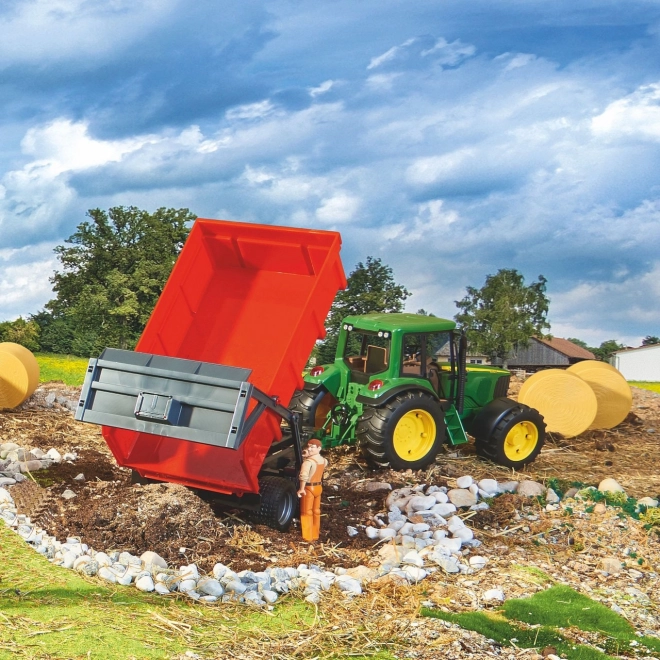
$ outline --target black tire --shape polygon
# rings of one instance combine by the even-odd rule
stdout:
[[[430,395],[420,391],[410,391],[398,395],[379,407],[365,407],[363,414],[358,422],[356,433],[363,455],[370,464],[377,467],[390,467],[397,470],[414,469],[421,469],[433,463],[445,439],[446,429],[443,410],[439,402]],[[433,419],[435,433],[423,442],[418,451],[408,451],[415,457],[411,460],[402,452],[397,450],[397,443],[395,443],[395,430],[403,418],[414,411],[426,413],[425,420]]]
[[[320,404],[322,408],[327,407],[328,411],[330,406],[325,406],[324,400],[327,396],[329,402],[336,402],[335,400],[325,387],[321,387],[317,390],[313,391],[301,390],[297,390],[294,394],[289,405],[289,409],[300,414],[303,428],[317,429],[325,420],[325,414],[322,414],[323,419],[317,418],[317,413]]]
[[[534,461],[540,452],[545,442],[545,431],[546,425],[541,414],[536,410],[523,404],[512,402],[512,408],[504,414],[487,437],[475,437],[477,455],[509,468],[520,468]]]
[[[293,481],[280,477],[268,476],[259,479],[261,499],[260,509],[256,512],[251,514],[250,518],[257,524],[264,524],[279,531],[287,531],[298,511],[298,499]]]

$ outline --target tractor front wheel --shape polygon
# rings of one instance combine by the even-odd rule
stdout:
[[[433,463],[445,437],[445,428],[444,415],[440,403],[430,395],[419,391],[411,391],[398,395],[379,407],[366,407],[357,425],[357,438],[364,456],[370,464],[379,467],[389,466],[396,470],[421,469]]]
[[[297,513],[298,507],[298,499],[295,486],[292,481],[281,477],[267,476],[259,479],[261,505],[258,511],[251,515],[254,522],[267,525],[279,531],[287,531]]]
[[[538,411],[523,404],[514,404],[512,408],[506,413],[492,430],[488,437],[477,437],[475,446],[478,455],[504,466],[518,469],[530,463],[538,456],[544,443],[546,426],[542,416]]]
[[[297,390],[294,394],[289,405],[289,409],[300,414],[303,427],[318,429],[324,426],[326,422],[328,414],[337,401],[326,389],[324,386],[315,391]]]

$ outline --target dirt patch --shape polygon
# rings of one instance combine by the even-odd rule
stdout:
[[[129,470],[118,467],[97,427],[76,422],[69,409],[71,401],[77,400],[77,390],[49,383],[19,410],[0,412],[0,442],[16,442],[25,447],[77,452],[78,460],[52,466],[33,475],[34,479],[11,488],[21,512],[27,513],[57,538],[78,537],[95,549],[124,549],[138,555],[152,549],[173,565],[195,562],[206,572],[219,560],[237,570],[260,570],[269,565],[294,565],[304,561],[349,567],[368,562],[376,545],[362,534],[352,539],[347,536],[346,526],[377,525],[374,515],[385,512],[386,490],[366,491],[366,484],[376,481],[391,483],[393,487],[422,483],[454,486],[453,478],[469,473],[476,479],[491,477],[500,481],[528,479],[546,481],[550,478],[596,484],[604,477],[615,477],[633,497],[659,494],[660,478],[656,470],[660,460],[660,448],[654,428],[660,430],[660,395],[635,389],[633,413],[616,430],[588,432],[573,440],[551,435],[540,457],[521,474],[476,458],[473,445],[445,449],[431,468],[416,472],[370,471],[353,449],[344,447],[325,452],[330,462],[323,494],[323,522],[320,542],[312,546],[302,542],[297,523],[285,534],[260,525],[251,525],[243,512],[223,510],[188,489],[174,484],[132,485]],[[470,523],[486,532],[516,525],[525,504],[518,495],[504,495],[494,500],[489,511],[479,512],[470,518]],[[61,496],[66,488],[76,493],[76,497],[66,501]],[[74,479],[82,472],[84,481]]]

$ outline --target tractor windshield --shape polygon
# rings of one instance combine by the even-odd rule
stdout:
[[[344,356],[344,361],[350,369],[353,374],[373,375],[386,371],[389,365],[391,336],[389,333],[378,333],[355,329],[349,331]]]

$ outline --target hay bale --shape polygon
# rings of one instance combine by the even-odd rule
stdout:
[[[35,357],[27,348],[12,342],[2,342],[0,346],[0,408],[15,408],[32,395],[39,383],[39,367]]]
[[[544,417],[548,431],[559,433],[567,437],[573,437],[579,435],[588,429],[595,418],[598,408],[596,396],[590,386],[578,376],[565,370],[555,369],[548,369],[536,373],[526,380],[519,392],[518,401],[538,410]]]
[[[583,379],[592,389],[597,397],[598,409],[595,418],[589,429],[610,429],[619,424],[626,418],[632,407],[632,392],[626,380],[616,368],[604,362],[587,360],[571,365],[567,370]]]

